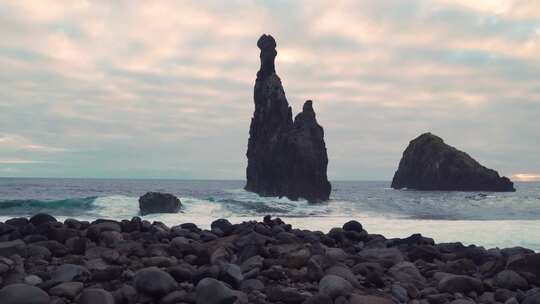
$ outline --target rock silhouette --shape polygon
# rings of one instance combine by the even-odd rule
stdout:
[[[148,192],[139,198],[139,206],[141,215],[145,215],[155,213],[175,213],[179,211],[181,207],[181,203],[179,199],[175,196],[171,194],[166,193],[152,192]]]
[[[292,119],[292,110],[288,103],[281,81],[275,71],[276,43],[273,37],[269,35],[262,35],[256,44],[261,49],[260,56],[261,65],[257,75],[254,91],[255,110],[251,121],[247,155],[248,161],[246,190],[257,193],[262,196],[284,196],[294,200],[302,198],[315,202],[329,200],[331,186],[327,178],[328,157],[324,140],[324,130],[317,122],[311,99],[305,102],[302,112]]]
[[[495,170],[489,169],[483,166],[467,154],[453,147],[446,144],[441,138],[430,133],[425,133],[412,140],[404,152],[397,171],[394,176],[392,183],[392,188],[397,189],[405,188],[421,190],[473,191],[487,191],[508,192],[515,191],[513,184],[507,177],[500,177]]]

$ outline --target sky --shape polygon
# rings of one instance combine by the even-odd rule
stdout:
[[[432,132],[459,149],[464,150],[483,164],[517,180],[540,180],[540,1],[482,0],[296,1],[50,1],[0,0],[0,176],[23,177],[167,178],[196,179],[244,179],[249,125],[254,108],[253,87],[259,64],[258,36],[270,33],[277,41],[276,67],[294,114],[299,112],[305,100],[312,99],[319,123],[324,127],[329,159],[328,175],[331,180],[390,180],[409,141],[424,132]]]

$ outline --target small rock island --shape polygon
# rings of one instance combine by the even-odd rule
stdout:
[[[500,177],[496,171],[483,166],[467,154],[447,144],[439,137],[430,133],[425,133],[412,140],[404,152],[397,171],[393,177],[392,188],[396,189],[409,188],[407,189],[426,190],[465,191],[480,191],[511,192],[515,191],[513,183],[506,177]]]
[[[139,198],[139,207],[141,215],[144,215],[156,213],[176,213],[180,210],[181,206],[181,201],[177,197],[173,195],[168,193],[152,192],[148,192]]]
[[[260,59],[261,65],[257,75],[254,91],[255,112],[251,121],[247,154],[248,161],[246,190],[257,193],[262,196],[284,196],[292,200],[305,199],[312,202],[328,201],[331,190],[331,185],[328,180],[327,175],[328,156],[324,140],[324,130],[317,122],[311,99],[306,101],[301,112],[292,120],[292,111],[289,105],[280,79],[275,71],[276,42],[271,35],[262,35],[256,44],[260,50]]]

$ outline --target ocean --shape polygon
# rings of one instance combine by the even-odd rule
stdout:
[[[266,215],[278,216],[295,227],[326,232],[334,227],[341,227],[344,222],[353,219],[360,221],[368,232],[382,234],[387,237],[407,237],[416,232],[434,238],[436,242],[460,242],[479,245],[489,248],[521,246],[540,251],[540,183],[516,183],[517,192],[513,193],[418,191],[390,189],[390,182],[343,181],[332,182],[333,189],[330,202],[318,204],[311,204],[305,201],[291,201],[285,198],[261,197],[243,190],[244,181],[212,181],[113,179],[58,179],[36,178],[0,178],[0,222],[13,217],[28,216],[40,212],[46,212],[60,219],[73,218],[91,221],[98,218],[129,219],[138,215],[138,197],[149,191],[156,191],[172,193],[181,199],[183,206],[179,213],[146,215],[143,219],[163,222],[168,225],[190,222],[207,229],[212,221],[219,218],[228,218],[232,223],[255,219],[260,220]]]

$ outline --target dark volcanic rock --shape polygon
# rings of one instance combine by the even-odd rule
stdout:
[[[167,273],[159,269],[154,267],[150,267],[138,271],[135,276],[134,284],[137,291],[150,295],[160,297],[164,296],[175,288],[177,284],[173,277]]]
[[[440,138],[430,133],[425,133],[411,141],[404,153],[392,182],[392,188],[397,189],[405,188],[421,190],[471,191],[515,191],[513,184],[507,177],[500,177],[498,173],[481,165],[467,154],[453,147],[448,145]]]
[[[108,291],[102,289],[92,288],[88,288],[83,291],[78,301],[79,304],[97,304],[95,303],[104,304],[113,304],[115,303],[114,298]]]
[[[288,103],[280,79],[275,72],[274,60],[277,54],[275,49],[276,43],[273,37],[268,35],[262,35],[257,44],[261,51],[260,56],[261,66],[257,76],[254,91],[255,110],[251,123],[247,154],[248,160],[246,190],[258,193],[263,196],[285,196],[294,200],[302,198],[312,201],[324,201],[329,199],[331,186],[327,178],[327,169],[328,161],[323,129],[317,122],[311,100],[306,101],[302,112],[297,115],[293,121],[291,108]]]
[[[179,211],[181,206],[180,200],[172,194],[155,192],[149,192],[139,198],[139,206],[141,214],[144,215],[154,213],[175,213]]]
[[[262,222],[251,221],[233,225],[224,219],[216,221],[211,225],[215,239],[203,241],[203,235],[210,232],[202,230],[192,223],[186,223],[170,228],[159,222],[142,221],[138,218],[119,222],[98,219],[92,223],[74,223],[70,229],[60,222],[43,222],[33,236],[42,236],[39,242],[0,242],[0,304],[68,304],[133,304],[137,303],[242,304],[324,304],[407,303],[418,304],[471,303],[540,304],[540,254],[524,248],[491,249],[458,243],[436,244],[434,240],[418,234],[402,239],[386,239],[383,235],[369,234],[359,222],[351,221],[326,233],[296,229],[277,218],[266,216]],[[73,229],[78,236],[65,240],[66,246],[50,238],[59,238],[54,230],[60,231]],[[20,225],[7,232],[10,240],[17,236],[16,231],[21,227],[34,225],[20,220]],[[83,240],[86,244],[82,249],[72,245],[73,240]],[[362,241],[349,236],[362,234]],[[111,236],[120,236],[118,240],[110,242]]]
[[[205,278],[198,283],[196,287],[196,304],[231,304],[235,302],[237,298],[232,291],[232,290],[219,281],[212,278]]]
[[[0,303],[5,304],[45,304],[49,303],[50,297],[44,291],[39,288],[32,286],[24,284],[12,284],[5,287],[0,290]]]

